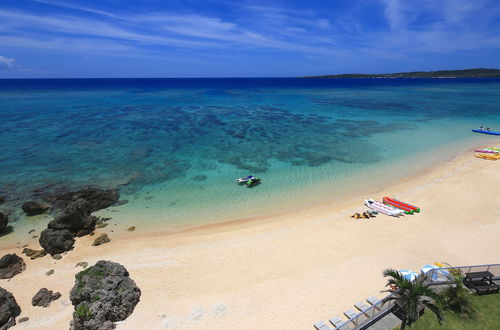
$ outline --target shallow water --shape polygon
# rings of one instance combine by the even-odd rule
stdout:
[[[342,80],[292,79],[95,79],[73,80],[0,80],[0,195],[5,195],[9,201],[0,208],[14,208],[15,227],[26,221],[19,211],[18,204],[33,197],[37,191],[91,185],[120,189],[123,198],[130,202],[114,210],[151,224],[194,224],[285,212],[319,202],[336,199],[366,187],[393,182],[446,159],[467,147],[488,142],[489,136],[473,133],[469,130],[483,124],[500,131],[500,79],[362,79]],[[233,179],[251,174],[263,178],[262,185],[251,188],[236,185]]]

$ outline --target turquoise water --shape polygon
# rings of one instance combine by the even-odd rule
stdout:
[[[291,79],[194,79],[0,80],[0,122],[1,140],[0,153],[0,193],[9,199],[1,208],[15,208],[24,201],[36,197],[37,191],[91,185],[118,189],[129,203],[113,209],[113,216],[120,214],[152,224],[195,224],[286,212],[359,192],[361,188],[393,182],[446,159],[468,147],[493,141],[493,137],[473,133],[469,130],[483,124],[500,131],[500,80],[489,79],[453,80],[377,79],[325,80]],[[264,182],[252,189],[235,184],[233,179],[251,174],[258,175]],[[20,225],[25,218],[16,210],[15,215]]]

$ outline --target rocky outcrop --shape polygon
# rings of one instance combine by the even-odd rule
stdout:
[[[20,273],[26,269],[26,266],[23,259],[15,254],[8,254],[0,258],[0,279],[9,279]]]
[[[7,215],[6,215],[1,212],[0,213],[0,234],[4,232],[6,230],[8,223],[8,219]]]
[[[62,229],[58,230],[50,228],[48,228],[41,232],[39,240],[40,245],[51,255],[59,254],[72,249],[75,241],[72,232],[66,229]]]
[[[102,233],[100,236],[95,239],[92,245],[95,246],[97,246],[110,242],[110,240],[107,235],[108,234]]]
[[[44,199],[55,206],[55,207],[63,209],[67,207],[71,203],[76,201],[79,199],[83,199],[87,201],[87,211],[90,213],[109,207],[118,202],[119,198],[119,194],[117,190],[106,190],[95,188],[87,188],[79,190],[50,195]]]
[[[0,287],[0,329],[2,330],[10,328],[16,324],[15,318],[21,314],[21,310],[14,297],[11,293],[4,289]]]
[[[78,330],[106,330],[115,328],[115,322],[124,320],[131,315],[140,298],[141,292],[129,275],[128,271],[120,264],[109,261],[101,261],[74,276],[76,279],[75,284],[70,293],[70,299],[75,308],[71,325],[71,329]]]
[[[29,257],[32,260],[43,257],[48,253],[43,249],[39,250],[34,250],[29,248],[25,248],[22,250],[22,254],[24,254]]]
[[[42,202],[34,201],[30,201],[25,203],[22,206],[23,211],[29,216],[32,216],[45,213],[46,212],[52,208],[49,204]]]
[[[80,237],[88,234],[92,234],[95,228],[98,218],[91,215],[91,213],[110,206],[116,203],[119,199],[119,193],[115,190],[105,190],[94,188],[88,188],[79,190],[45,196],[45,200],[51,203],[57,208],[62,208],[63,210],[55,219],[49,222],[48,227],[40,234],[39,243],[45,250],[53,256],[72,249],[74,245],[74,237]]]
[[[67,205],[63,212],[48,224],[48,228],[43,231],[40,236],[39,243],[46,251],[52,255],[59,254],[72,249],[74,244],[74,236],[82,236],[88,234],[94,230],[97,218],[91,215],[88,209],[88,202],[83,199],[79,199]]]
[[[48,307],[52,301],[59,299],[62,295],[58,292],[54,293],[54,292],[45,288],[42,288],[33,296],[32,301],[32,305],[35,306],[44,307]]]
[[[135,231],[136,227],[134,226],[130,226],[132,227],[127,228],[127,232],[128,231],[130,232]]]
[[[81,267],[85,269],[86,267],[87,269],[88,263],[89,262],[80,262],[78,263],[77,263],[75,267]]]
[[[48,223],[48,227],[56,230],[65,229],[70,231],[75,234],[82,230],[89,232],[89,233],[94,230],[97,219],[96,217],[90,215],[89,207],[88,202],[84,199],[79,199],[67,205],[62,213],[53,220]]]

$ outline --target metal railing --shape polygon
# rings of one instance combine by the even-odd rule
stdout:
[[[376,322],[392,311],[394,306],[395,302],[394,300],[388,300],[385,304],[381,301],[371,306],[366,310],[357,314],[352,318],[341,325],[336,327],[335,329],[350,330],[364,329],[366,327]]]
[[[429,276],[431,279],[431,285],[450,284],[454,282],[453,272],[460,271],[462,275],[466,275],[468,273],[475,272],[488,271],[493,274],[493,279],[500,279],[500,264],[487,264],[483,265],[463,266],[453,267],[449,267],[433,269],[428,272]]]
[[[357,313],[356,315],[343,323],[334,327],[335,329],[346,330],[353,330],[364,329],[384,318],[384,316],[392,312],[395,304],[395,300],[389,300],[384,305],[383,301],[391,295],[388,295],[375,304],[371,305],[369,308],[362,312]],[[455,267],[448,267],[432,269],[427,273],[431,281],[430,285],[437,285],[450,284],[454,282],[453,272],[460,271],[462,275],[473,272],[488,271],[493,274],[493,279],[500,279],[500,264],[488,264],[484,265],[461,266]]]

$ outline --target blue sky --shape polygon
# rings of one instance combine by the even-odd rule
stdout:
[[[496,0],[310,0],[306,1],[188,0],[0,0],[0,78],[33,77],[219,77],[292,76],[343,73],[375,73],[420,70],[455,69],[479,67],[500,68],[500,2]]]

